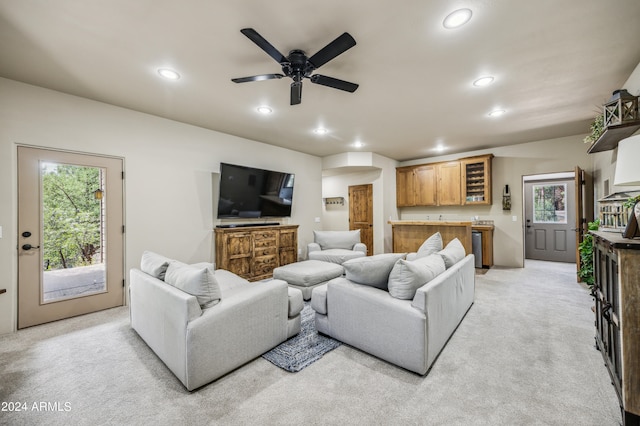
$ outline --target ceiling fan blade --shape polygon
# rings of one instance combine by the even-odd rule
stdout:
[[[311,76],[311,82],[314,83],[342,90],[353,93],[360,85],[353,83],[331,77],[316,74]]]
[[[272,79],[279,79],[284,77],[284,75],[282,74],[262,74],[264,75],[260,75],[238,78],[234,78],[230,80],[234,82],[239,83],[267,80]]]
[[[328,62],[357,44],[355,40],[349,33],[345,32],[327,45],[307,60],[317,69]]]
[[[302,87],[302,82],[294,82],[292,83],[291,84],[291,97],[290,104],[292,105],[296,105],[301,103]]]
[[[257,45],[279,63],[281,64],[287,61],[286,57],[281,53],[265,39],[261,35],[251,28],[246,28],[241,30],[241,33],[247,37]]]

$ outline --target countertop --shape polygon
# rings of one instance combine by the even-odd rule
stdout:
[[[433,226],[471,226],[472,230],[485,231],[491,231],[495,229],[492,221],[481,221],[477,222],[473,221],[465,221],[443,220],[391,220],[387,222],[393,226],[398,225],[409,225],[422,226],[426,225]]]
[[[441,226],[472,226],[472,221],[460,221],[438,220],[432,221],[410,220],[398,220],[396,221],[392,220],[387,223],[394,225],[415,225],[420,226],[418,225]]]

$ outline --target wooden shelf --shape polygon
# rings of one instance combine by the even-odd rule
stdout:
[[[640,127],[640,120],[614,126],[609,126],[600,137],[600,138],[589,147],[588,154],[607,151],[617,148],[619,141],[634,134]]]

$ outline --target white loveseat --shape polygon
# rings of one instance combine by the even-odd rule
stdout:
[[[279,280],[252,283],[228,271],[220,270],[213,271],[212,264],[185,265],[150,252],[145,252],[140,269],[131,269],[130,274],[130,306],[131,326],[184,385],[190,391],[214,380],[250,361],[300,332],[303,299],[300,290],[288,288],[287,282]]]
[[[453,241],[439,254],[433,254],[419,258],[414,254],[405,260],[403,255],[386,254],[344,262],[346,276],[331,280],[325,285],[315,288],[312,295],[312,307],[316,313],[316,324],[318,331],[396,365],[422,375],[427,372],[473,303],[475,287],[474,255],[466,255],[460,242],[455,256],[450,256],[452,249],[448,246],[457,244]]]

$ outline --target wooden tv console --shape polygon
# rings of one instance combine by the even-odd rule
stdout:
[[[247,226],[243,224],[242,226],[220,227],[215,228],[215,250],[216,268],[227,270],[251,281],[255,281],[272,277],[273,270],[277,267],[296,262],[298,250],[297,233],[298,225],[291,225]]]

